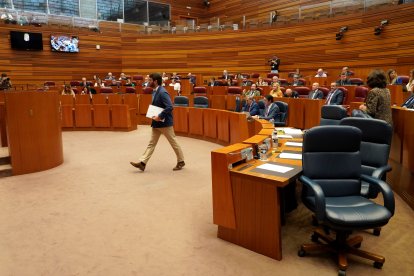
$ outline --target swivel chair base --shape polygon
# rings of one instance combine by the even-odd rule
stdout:
[[[362,241],[363,240],[361,236],[355,236],[347,239],[349,233],[343,232],[338,232],[335,239],[325,234],[324,228],[317,228],[311,238],[314,243],[308,244],[303,244],[298,252],[299,257],[304,257],[307,253],[315,251],[327,252],[326,251],[332,252],[338,255],[338,259],[339,275],[345,275],[345,272],[348,266],[347,258],[347,254],[355,255],[374,261],[374,267],[380,269],[381,269],[385,261],[384,257],[376,254],[358,249],[361,245]],[[318,242],[320,238],[325,243]]]

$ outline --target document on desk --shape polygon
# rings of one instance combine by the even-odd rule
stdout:
[[[292,135],[300,135],[302,134],[302,130],[293,128],[285,128],[284,130],[285,134]]]
[[[285,173],[294,169],[295,168],[283,166],[271,164],[266,163],[268,164],[264,164],[257,167],[257,169],[261,169],[270,171],[274,172]]]
[[[301,142],[286,142],[285,144],[286,146],[301,147],[303,146],[303,143]]]
[[[153,118],[154,116],[158,116],[164,109],[160,107],[152,105],[149,105],[146,116],[148,118]],[[164,121],[163,119],[162,121]]]
[[[278,134],[277,137],[280,138],[288,139],[292,139],[294,137],[292,135]]]
[[[292,153],[282,153],[277,157],[285,159],[292,159],[301,160],[302,158],[302,154]]]

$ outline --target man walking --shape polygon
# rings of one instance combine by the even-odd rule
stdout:
[[[161,75],[157,73],[154,73],[149,76],[150,87],[154,89],[152,105],[165,109],[161,113],[156,116],[153,116],[151,125],[152,129],[151,139],[143,155],[140,157],[139,162],[130,162],[131,165],[143,171],[144,171],[148,161],[151,157],[161,135],[162,134],[165,136],[172,147],[177,157],[177,164],[172,170],[181,170],[185,165],[183,153],[181,148],[176,139],[173,127],[173,117],[172,113],[173,107],[169,94],[162,85],[162,79]]]

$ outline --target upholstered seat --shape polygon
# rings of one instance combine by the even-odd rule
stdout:
[[[323,105],[321,109],[321,116],[320,125],[339,125],[340,121],[341,120],[347,116],[346,110],[344,107],[337,105]]]
[[[285,126],[287,125],[288,111],[288,104],[284,102],[280,101],[275,101],[275,103],[278,107],[279,109],[279,113],[277,113],[274,124],[276,126]]]
[[[189,105],[189,101],[188,97],[184,96],[176,96],[174,99],[174,106],[179,106],[188,107]]]
[[[207,97],[201,96],[197,96],[199,97],[194,97],[194,107],[199,108],[208,108],[209,106],[209,102]]]
[[[339,275],[344,275],[348,266],[347,254],[351,254],[374,261],[374,267],[381,268],[386,259],[382,256],[358,249],[363,241],[361,236],[350,237],[353,230],[362,230],[379,227],[386,225],[394,213],[395,206],[393,192],[386,182],[373,177],[361,174],[361,154],[360,149],[362,134],[360,129],[350,126],[322,126],[312,128],[304,134],[302,158],[303,175],[299,178],[303,185],[302,194],[302,201],[306,207],[314,213],[319,225],[332,230],[336,233],[335,238],[328,236],[322,228],[317,228],[312,236],[313,244],[303,244],[297,254],[302,257],[313,251],[328,251],[338,254]],[[360,194],[362,180],[378,188],[383,197],[383,205],[370,200]]]

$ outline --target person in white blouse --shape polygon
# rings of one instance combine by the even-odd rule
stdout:
[[[316,75],[314,76],[317,77],[327,77],[327,75],[323,70],[322,68],[319,68]]]
[[[174,87],[174,91],[176,91],[178,95],[180,95],[181,87],[180,83],[173,78],[172,80],[171,78],[171,84],[170,82],[169,86],[173,86]]]

